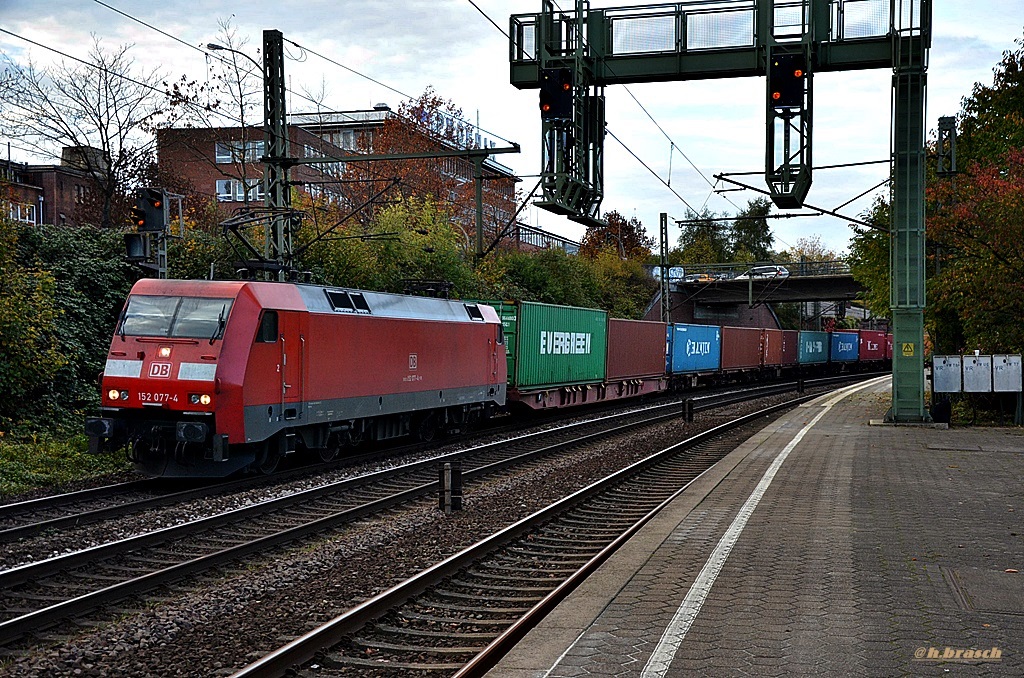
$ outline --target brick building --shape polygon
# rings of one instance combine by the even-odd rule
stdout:
[[[208,129],[172,128],[157,130],[157,152],[161,176],[216,201],[225,216],[248,203],[263,204],[263,166],[259,161],[264,154],[264,140],[262,127]],[[388,120],[401,120],[387,105],[379,104],[370,110],[289,115],[289,156],[298,158],[324,156],[337,157],[374,150],[375,137]],[[512,171],[491,158],[484,161],[485,217],[491,224],[507,224],[513,214],[515,185],[519,180]],[[328,164],[294,165],[289,172],[292,185],[311,194],[346,202],[351,195],[338,180],[346,173],[346,162]],[[559,248],[575,254],[579,243],[518,223],[506,239],[515,246],[529,248]],[[443,117],[429,123],[436,129],[440,127],[453,142],[431,142],[437,147],[489,148],[497,145],[463,123]],[[474,165],[465,158],[452,157],[440,161],[440,173],[458,186],[472,186]],[[475,209],[461,209],[454,217],[468,234],[475,228]],[[360,163],[369,175],[375,175],[370,163]],[[431,128],[424,126],[422,136],[427,139]]]
[[[249,203],[263,204],[265,199],[263,183],[264,167],[260,160],[265,155],[263,127],[224,127],[220,128],[165,128],[157,131],[157,147],[158,163],[161,176],[189,187],[197,194],[216,201],[226,214]],[[287,128],[289,136],[289,155],[301,157],[312,155],[344,153],[341,149],[330,145],[303,128],[292,125]],[[340,177],[340,167],[299,165],[291,168],[291,179],[293,183],[323,186],[325,190],[333,190],[323,180]]]
[[[82,211],[96,183],[85,169],[83,154],[97,154],[98,149],[63,148],[61,165],[40,165],[0,160],[0,186],[4,187],[1,197],[5,211],[12,220],[31,224],[80,225],[82,221]]]

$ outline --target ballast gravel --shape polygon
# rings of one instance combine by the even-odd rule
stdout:
[[[35,647],[27,654],[10,660],[1,670],[10,676],[200,676],[229,674],[374,595],[465,548],[475,542],[622,467],[743,412],[756,411],[790,396],[778,396],[698,415],[692,424],[676,420],[551,459],[522,471],[465,486],[464,509],[448,516],[438,511],[433,499],[322,535],[322,539],[272,551],[234,567],[224,568],[152,593],[144,609],[76,635],[50,647]]]

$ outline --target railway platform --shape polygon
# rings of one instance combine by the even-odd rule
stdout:
[[[488,675],[497,678],[557,678],[581,676],[757,676],[1024,675],[1024,431],[1010,428],[951,428],[878,425],[889,404],[891,384],[886,377],[819,398],[777,419],[704,474],[571,594]]]

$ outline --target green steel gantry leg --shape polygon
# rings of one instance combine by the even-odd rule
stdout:
[[[924,422],[930,419],[924,405],[925,386],[923,357],[925,292],[925,217],[924,213],[926,60],[928,36],[925,32],[908,30],[899,34],[893,81],[893,170],[891,264],[891,305],[894,333],[892,403],[887,419],[894,422]],[[930,13],[930,2],[923,6]]]

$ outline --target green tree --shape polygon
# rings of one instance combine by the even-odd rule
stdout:
[[[639,261],[622,259],[613,252],[607,250],[600,253],[592,262],[599,298],[599,307],[609,312],[613,317],[633,319],[641,319],[657,291],[658,284],[643,268]]]
[[[860,215],[861,220],[871,224],[876,228],[854,226],[854,235],[850,241],[850,266],[852,276],[866,289],[859,300],[875,317],[888,317],[890,313],[890,213],[888,201],[878,196],[870,208]]]
[[[0,213],[0,269],[4,272],[0,279],[0,359],[0,380],[3,384],[0,394],[0,432],[22,429],[35,416],[39,416],[41,401],[46,393],[46,387],[57,373],[69,364],[69,357],[62,351],[59,340],[61,311],[56,301],[56,282],[54,276],[35,261],[25,262],[19,251],[19,226]]]
[[[491,291],[503,298],[594,308],[601,307],[600,286],[595,276],[593,268],[586,258],[566,255],[562,250],[550,249],[537,252],[505,252],[488,269]]]
[[[1016,39],[1017,49],[1006,51],[994,70],[992,86],[975,84],[971,95],[964,98],[959,119],[958,176],[940,179],[930,172],[926,195],[927,234],[931,261],[929,268],[927,321],[937,352],[950,353],[977,349],[987,352],[1020,352],[1024,346],[1024,333],[1019,322],[1024,304],[1024,290],[1020,282],[1024,277],[1024,167],[1024,40]]]
[[[139,270],[129,265],[124,258],[123,241],[119,232],[95,227],[61,227],[45,226],[23,226],[19,231],[17,268],[44,271],[51,281],[52,302],[58,313],[53,318],[53,350],[63,358],[48,378],[37,383],[32,403],[26,403],[25,417],[47,427],[77,426],[82,414],[98,405],[97,375],[103,370],[115,324],[131,286],[139,276]]]
[[[964,98],[959,118],[958,155],[958,165],[965,168],[969,161],[994,161],[1004,156],[1008,151],[1024,147],[1024,39],[1018,38],[1015,42],[1017,49],[1004,51],[1002,60],[993,70],[993,84],[989,86],[976,83],[970,96]]]
[[[733,222],[732,231],[732,248],[734,260],[747,262],[768,261],[773,258],[773,250],[774,238],[767,219],[771,211],[772,201],[766,197],[750,199],[745,209],[737,214],[738,219]]]
[[[730,244],[731,230],[727,223],[705,207],[699,215],[688,209],[685,216],[682,231],[678,241],[683,264],[720,263],[728,263],[732,256]]]

